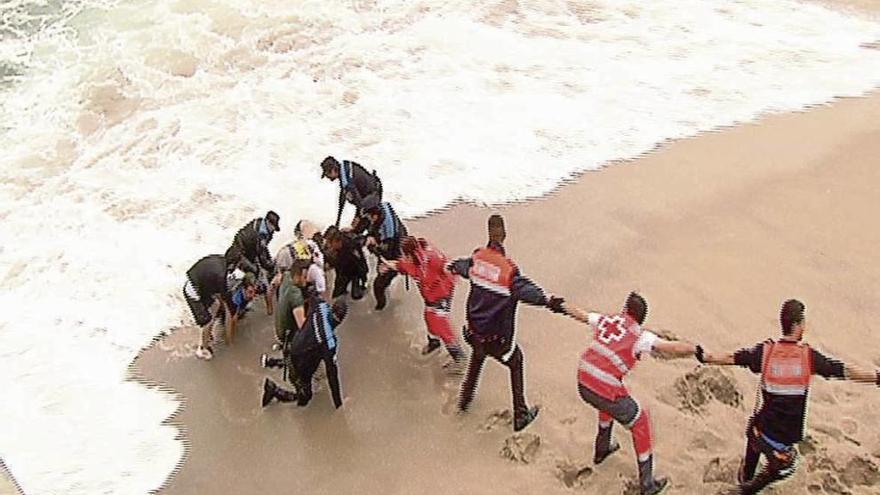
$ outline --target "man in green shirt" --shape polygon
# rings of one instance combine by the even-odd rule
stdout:
[[[298,331],[304,322],[306,313],[304,291],[307,281],[307,271],[311,260],[297,259],[293,263],[290,269],[283,273],[275,315],[275,333],[278,344],[283,344],[288,333]]]

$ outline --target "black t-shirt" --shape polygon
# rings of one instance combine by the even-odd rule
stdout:
[[[196,262],[187,272],[187,277],[193,285],[197,292],[201,301],[206,305],[210,305],[214,296],[220,296],[228,299],[226,259],[221,255],[208,255]]]
[[[780,443],[790,445],[802,441],[806,416],[806,407],[807,395],[799,396],[788,396],[771,394],[761,388],[762,404],[755,416],[755,424],[762,433]],[[836,359],[830,358],[811,348],[812,358],[812,374],[821,376],[825,378],[836,378],[841,379],[845,377],[844,364]],[[769,340],[758,344],[753,347],[741,349],[734,354],[734,361],[736,365],[746,367],[755,373],[761,373],[762,369],[764,345],[773,341]]]

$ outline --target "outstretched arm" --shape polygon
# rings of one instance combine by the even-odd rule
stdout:
[[[736,365],[734,353],[723,353],[725,354],[707,352],[701,345],[697,345],[695,351],[695,355],[698,361],[705,364],[722,365]]]
[[[578,321],[586,324],[590,324],[589,316],[589,312],[568,303],[566,303],[560,307],[562,308],[562,313]]]
[[[446,270],[454,274],[459,275],[465,278],[469,278],[469,271],[473,264],[473,259],[469,257],[467,258],[459,258],[454,260],[446,265]]]
[[[686,342],[658,339],[653,346],[653,350],[660,353],[665,356],[672,357],[677,357],[681,358],[694,356],[697,350],[695,345]]]
[[[845,378],[848,380],[861,383],[874,384],[880,387],[880,369],[876,370],[869,370],[850,365],[845,365]]]
[[[341,217],[344,208],[345,202],[345,193],[344,189],[340,186],[337,217],[335,224],[336,227],[339,228]]]

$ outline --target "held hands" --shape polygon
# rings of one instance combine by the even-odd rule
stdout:
[[[548,299],[547,306],[552,312],[562,314],[566,313],[564,306],[565,299],[561,297],[551,295]]]

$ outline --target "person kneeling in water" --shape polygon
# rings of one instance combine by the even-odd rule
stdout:
[[[312,398],[312,378],[321,362],[323,361],[330,386],[332,398],[336,408],[342,407],[342,399],[336,359],[338,344],[336,330],[347,314],[347,304],[341,300],[331,305],[315,296],[311,302],[312,309],[301,330],[289,333],[282,350],[283,358],[272,358],[264,354],[260,357],[262,366],[268,368],[284,368],[290,382],[294,386],[294,390],[284,389],[268,377],[264,380],[261,404],[265,408],[274,398],[281,402],[295,402],[300,406],[306,406]]]

